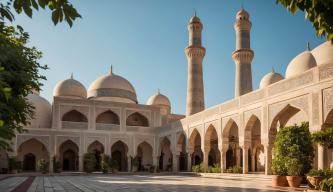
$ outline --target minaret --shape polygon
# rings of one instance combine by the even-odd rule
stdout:
[[[249,13],[242,8],[236,15],[236,21],[234,25],[234,28],[236,32],[236,50],[233,52],[232,57],[235,62],[236,66],[235,83],[235,97],[237,97],[252,91],[252,74],[251,63],[254,56],[254,52],[250,49],[250,30],[252,25],[249,19]]]
[[[188,25],[189,39],[189,46],[185,49],[185,53],[187,57],[188,63],[188,73],[187,92],[186,115],[188,116],[204,110],[204,94],[203,79],[202,62],[205,55],[206,50],[201,44],[201,35],[203,27],[202,23],[201,23],[199,18],[195,14],[190,20]]]

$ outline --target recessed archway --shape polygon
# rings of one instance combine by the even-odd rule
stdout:
[[[141,171],[148,171],[149,167],[153,165],[153,159],[152,154],[153,150],[152,146],[148,143],[145,141],[138,145],[137,150],[137,157],[139,162],[138,169]]]
[[[171,171],[172,165],[172,153],[170,148],[171,146],[171,144],[168,138],[166,137],[164,137],[161,142],[160,145],[160,152],[159,165],[159,169],[163,171]]]
[[[62,121],[77,122],[88,122],[87,117],[83,114],[76,110],[72,110],[66,113],[62,116]]]
[[[212,166],[215,164],[221,165],[220,164],[220,156],[221,158],[220,152],[218,148],[218,136],[216,130],[214,126],[210,125],[207,130],[205,136],[205,150],[207,147],[208,151],[208,166]]]
[[[111,158],[117,162],[119,168],[118,171],[127,171],[128,169],[127,160],[128,146],[123,142],[119,140],[120,141],[118,141],[112,145],[111,150]]]
[[[126,121],[126,125],[129,126],[138,126],[149,127],[149,122],[147,118],[143,115],[137,112],[133,113],[127,117]]]
[[[179,154],[178,164],[179,162],[179,171],[186,171],[187,169],[187,163],[186,158],[187,160],[186,153],[186,138],[185,134],[181,133],[178,139],[177,145],[177,149]]]
[[[79,149],[77,145],[72,141],[70,140],[68,140],[61,144],[61,145],[59,148],[60,160],[61,166],[63,171],[78,171],[78,155]]]
[[[119,121],[119,116],[117,114],[110,110],[109,110],[107,111],[106,111],[100,114],[96,117],[96,123],[110,124],[114,124],[118,125],[120,124]]]
[[[203,161],[203,153],[201,147],[201,138],[200,134],[197,129],[194,129],[191,134],[189,141],[189,146],[190,150],[189,151],[191,154],[191,158],[192,166],[194,165],[198,165],[202,163]]]
[[[327,169],[333,169],[333,148],[324,147],[324,168]],[[326,118],[322,127],[322,129],[330,128],[333,127],[333,108],[328,114]]]
[[[96,161],[95,170],[98,171],[101,169],[101,154],[105,153],[104,152],[104,148],[103,144],[98,141],[95,141],[89,145],[88,148],[88,153],[93,153],[95,155]]]
[[[242,165],[242,151],[239,146],[239,130],[237,125],[235,121],[231,119],[229,119],[224,129],[222,134],[223,136],[222,142],[223,140],[223,145],[229,146],[226,152],[226,161],[225,159],[226,165],[226,169],[237,165],[240,166]]]
[[[22,162],[22,166],[23,171],[36,171],[37,169],[37,162],[42,159],[43,159],[47,162],[49,162],[49,157],[47,149],[41,142],[36,139],[32,138],[22,143],[19,147],[17,151],[17,160]]]

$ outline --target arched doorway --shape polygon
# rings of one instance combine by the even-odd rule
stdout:
[[[78,155],[79,149],[77,145],[72,141],[70,140],[68,140],[61,144],[61,145],[59,149],[60,159],[61,166],[63,171],[78,171]]]
[[[161,142],[160,145],[160,154],[159,165],[159,169],[163,171],[171,171],[172,167],[172,154],[170,148],[171,143],[167,137],[164,137]]]
[[[179,167],[179,171],[186,171],[187,169],[187,163],[186,159],[187,161],[186,152],[186,138],[184,134],[182,133],[179,137],[177,144],[177,149],[179,153],[179,161],[178,159]]]
[[[127,163],[128,159],[127,158],[128,148],[126,144],[121,141],[118,141],[112,145],[111,150],[111,158],[117,162],[119,168],[118,171],[128,171],[128,167]]]
[[[36,158],[34,154],[30,153],[29,153],[25,155],[24,154],[23,166],[23,170],[26,171],[35,171],[36,169]]]
[[[197,129],[194,129],[190,137],[189,144],[189,150],[190,154],[192,151],[191,158],[192,158],[191,161],[192,165],[190,166],[197,165],[198,165],[202,163],[203,159],[203,153],[201,149],[201,137]]]
[[[95,141],[89,145],[88,148],[88,153],[93,153],[95,155],[96,163],[95,167],[95,171],[100,171],[101,167],[101,156],[104,152],[104,148],[103,144],[98,141]]]
[[[210,125],[207,130],[205,136],[205,148],[209,149],[208,150],[208,166],[219,165],[220,167],[220,156],[221,158],[220,152],[218,148],[218,136],[214,126]]]
[[[327,169],[333,169],[333,148],[325,147],[324,148],[324,168]],[[326,129],[327,128],[332,128],[333,126],[333,108],[328,114],[325,120],[323,125],[322,126],[322,130]]]
[[[238,127],[234,120],[230,119],[223,130],[223,145],[224,145],[228,146],[228,150],[226,152],[226,169],[237,165],[238,166],[242,166],[242,150],[239,146],[239,134]]]
[[[148,171],[148,168],[153,165],[153,160],[152,156],[153,148],[151,147],[152,146],[145,141],[138,145],[137,150],[137,155],[139,162],[138,170],[139,169],[141,171]]]
[[[249,172],[263,172],[265,167],[264,157],[263,159],[264,148],[261,142],[261,123],[258,117],[254,115],[252,115],[249,119],[246,125],[245,129],[244,138],[245,144],[249,147],[248,152],[248,168]]]
[[[19,147],[17,151],[17,161],[23,162],[22,163],[22,167],[23,171],[36,171],[37,169],[37,162],[42,159],[43,159],[47,162],[49,162],[49,158],[48,151],[44,145],[39,140],[32,138],[22,143]]]

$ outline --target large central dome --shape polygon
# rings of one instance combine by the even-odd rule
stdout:
[[[134,88],[129,81],[122,77],[114,74],[112,71],[112,66],[109,74],[98,78],[89,86],[88,93],[88,99],[102,100],[119,102],[128,103],[137,103],[137,98],[136,93]]]

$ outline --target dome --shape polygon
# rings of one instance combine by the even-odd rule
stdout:
[[[107,75],[100,77],[93,82],[89,87],[88,92],[88,98],[92,98],[98,100],[103,100],[119,102],[132,103],[137,103],[137,98],[136,93],[134,88],[129,81],[124,78],[113,73],[111,67],[110,73]]]
[[[149,98],[147,102],[147,105],[158,105],[171,107],[171,104],[169,100],[166,96],[162,94],[158,91],[157,93]]]
[[[275,72],[274,69],[269,73],[267,74],[261,79],[259,88],[261,89],[266,87],[283,79],[285,78],[280,74]]]
[[[51,127],[52,113],[52,109],[51,105],[47,100],[42,97],[36,92],[33,93],[28,95],[27,98],[28,102],[31,104],[35,107],[34,112],[34,118],[29,121],[30,122],[30,126],[29,124],[28,127],[35,128],[49,128]]]
[[[321,44],[311,51],[311,52],[315,59],[317,63],[317,65],[321,65],[331,63],[333,63],[333,44],[330,43],[332,42],[327,41]]]
[[[316,66],[316,61],[314,57],[310,51],[309,50],[309,49],[305,51],[296,56],[288,65],[287,70],[286,68],[286,73],[285,77],[288,78],[293,77],[299,75],[312,68]]]
[[[87,98],[87,93],[85,87],[78,81],[74,79],[73,78],[73,74],[70,79],[62,80],[64,81],[59,81],[56,85],[53,91],[53,96],[58,96],[73,97]]]
[[[237,12],[236,17],[238,19],[243,18],[248,19],[249,18],[249,14],[246,10],[242,8],[242,9]]]

